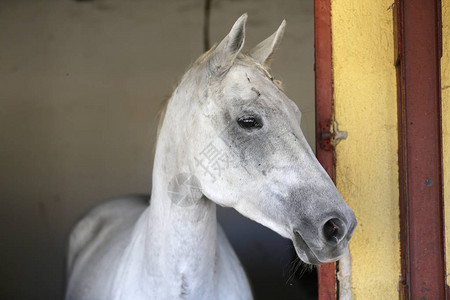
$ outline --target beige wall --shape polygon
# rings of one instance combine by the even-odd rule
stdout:
[[[127,193],[149,193],[151,185],[151,172],[155,117],[160,104],[189,65],[202,51],[202,1],[145,1],[101,0],[84,2],[48,0],[19,1],[15,0],[2,0],[0,5],[0,189],[2,193],[0,204],[0,299],[61,299],[63,283],[63,263],[65,240],[71,226],[81,213],[97,202],[110,197]],[[235,19],[244,12],[249,12],[247,43],[253,45],[273,32],[284,18],[289,22],[283,45],[274,61],[274,74],[284,82],[288,95],[299,104],[304,113],[303,126],[309,143],[314,141],[313,28],[312,1],[213,1],[212,20],[212,40],[216,41],[225,35]]]
[[[335,117],[340,123],[340,129],[348,131],[348,139],[337,146],[337,184],[339,190],[355,212],[358,220],[358,227],[351,242],[352,264],[352,290],[354,299],[398,299],[398,288],[400,273],[398,183],[398,144],[396,78],[394,62],[393,9],[391,0],[376,1],[370,0],[332,0],[334,78],[335,90]],[[444,194],[446,225],[447,276],[447,284],[450,283],[449,271],[450,267],[449,251],[450,247],[450,82],[450,0],[442,0],[443,46],[443,55],[441,60],[442,114],[444,180]]]
[[[390,0],[377,1],[369,0],[332,0],[332,9],[335,118],[340,123],[340,130],[348,131],[348,138],[336,147],[336,183],[341,194],[355,213],[358,221],[358,226],[350,243],[352,266],[351,288],[355,300],[376,299],[398,299],[398,283],[400,272],[400,264],[398,170],[398,150],[397,107],[396,74],[394,60],[393,14]]]

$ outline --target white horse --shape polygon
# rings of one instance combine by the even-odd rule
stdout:
[[[356,225],[354,213],[346,204],[308,145],[300,128],[300,110],[282,91],[268,71],[268,64],[283,35],[285,25],[284,21],[275,33],[246,54],[240,53],[244,43],[247,14],[243,14],[236,22],[227,36],[215,47],[200,57],[185,75],[169,100],[158,138],[154,165],[151,204],[144,197],[131,197],[112,200],[95,207],[76,225],[70,237],[68,260],[68,284],[65,299],[113,300],[170,299],[252,299],[249,284],[240,263],[216,219],[216,204],[234,208],[245,216],[292,240],[298,255],[305,263],[317,264],[338,260],[344,253]]]

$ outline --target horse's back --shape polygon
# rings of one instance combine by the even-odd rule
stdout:
[[[128,242],[127,237],[131,236],[134,225],[141,214],[148,206],[150,197],[147,195],[131,195],[112,199],[101,203],[93,208],[83,217],[77,222],[70,235],[69,241],[67,263],[68,289],[66,295],[66,299],[84,299],[84,295],[89,295],[90,299],[96,298],[91,294],[92,290],[90,285],[97,281],[100,276],[99,271],[105,268],[111,268],[111,274],[117,262],[116,260]],[[107,285],[112,282],[103,278],[102,284]],[[88,278],[92,280],[85,280]]]

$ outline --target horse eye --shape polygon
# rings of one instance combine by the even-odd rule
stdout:
[[[237,120],[237,121],[240,126],[241,127],[247,129],[257,128],[261,128],[263,124],[254,117],[250,116],[245,116],[247,117],[242,117]]]

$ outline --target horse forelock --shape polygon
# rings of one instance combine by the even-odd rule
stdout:
[[[258,62],[249,55],[245,53],[241,52],[240,52],[237,57],[237,61],[239,62],[240,61],[246,63],[251,66],[254,66],[261,71],[262,71],[265,76],[272,80],[277,87],[283,90],[283,85],[281,81],[274,79],[270,72],[269,68],[265,66]],[[217,44],[214,44],[209,50],[204,53],[194,62],[193,66],[198,66],[204,64],[212,56],[214,51],[217,47]]]
[[[250,66],[254,66],[259,70],[277,86],[280,90],[284,90],[283,84],[280,80],[274,79],[270,72],[268,68],[258,62],[250,56],[246,54],[241,52],[237,57],[237,62],[242,62]],[[162,106],[159,111],[157,115],[158,121],[156,138],[158,138],[163,122],[166,112],[168,104],[172,96],[171,96],[164,100]],[[202,54],[192,65],[192,67],[195,67],[203,65],[207,62],[212,55],[214,51],[217,47],[217,44],[215,44],[207,51]]]

